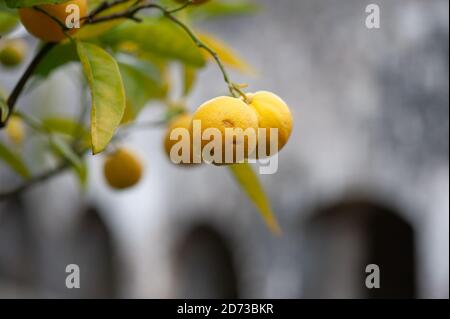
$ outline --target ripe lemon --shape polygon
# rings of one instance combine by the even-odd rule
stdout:
[[[58,42],[62,40],[66,37],[62,29],[61,25],[52,19],[52,16],[63,24],[66,25],[66,19],[74,13],[70,11],[66,12],[67,5],[77,5],[79,9],[80,18],[86,16],[87,12],[87,0],[73,0],[58,4],[48,4],[37,6],[41,9],[47,12],[50,16],[47,15],[31,7],[29,8],[23,8],[19,9],[20,20],[29,33],[46,42]],[[79,29],[73,28],[67,31],[68,34],[73,34]]]
[[[179,163],[184,165],[191,164],[195,164],[193,160],[193,154],[192,133],[191,129],[192,115],[190,114],[181,114],[173,119],[169,124],[165,135],[164,142],[164,146],[165,152],[169,159],[171,159],[170,154],[173,146],[179,143],[182,139],[182,137],[178,137],[178,139],[172,140],[170,138],[171,133],[176,129],[184,129],[188,130],[189,134],[189,155],[190,157],[188,161],[182,161]],[[182,149],[179,149],[178,155],[182,157]]]
[[[5,129],[6,133],[6,134],[13,143],[18,145],[21,144],[24,139],[25,135],[25,128],[22,119],[14,115],[12,116],[11,116],[7,125]]]
[[[10,40],[5,42],[0,48],[0,62],[3,66],[8,67],[13,67],[19,65],[25,58],[28,47],[26,42],[20,39]]]
[[[201,105],[194,114],[192,118],[193,122],[192,126],[194,139],[200,139],[208,128],[215,128],[221,133],[220,143],[222,147],[222,163],[232,164],[227,161],[232,158],[233,164],[242,160],[254,151],[256,142],[256,137],[258,126],[258,118],[256,112],[244,102],[240,99],[226,96],[221,96],[208,101]],[[255,140],[250,143],[249,136],[241,135],[244,138],[226,138],[225,135],[229,128],[233,132],[238,132],[235,129],[247,130],[252,133]],[[201,128],[200,132],[202,136],[195,136],[199,133],[195,128],[195,121],[200,120]],[[214,138],[207,139],[202,138],[202,151],[210,141],[214,140]],[[225,153],[226,150],[232,150],[234,154],[230,154],[227,159]],[[242,147],[245,153],[237,152],[237,146]],[[197,157],[200,154],[193,154]],[[210,155],[214,155],[212,151]]]
[[[112,188],[119,189],[125,189],[133,186],[138,183],[141,178],[143,169],[140,159],[132,152],[124,148],[120,148],[105,159],[104,166],[104,174],[106,179],[108,183]]]
[[[276,153],[284,147],[288,140],[292,132],[293,122],[292,115],[286,103],[279,97],[271,92],[263,91],[259,91],[259,92],[247,94],[247,99],[250,107],[257,113],[259,124],[259,129],[266,129],[266,153],[272,155]],[[269,150],[270,142],[270,128],[278,128],[278,150]]]

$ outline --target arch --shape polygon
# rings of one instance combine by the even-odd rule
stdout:
[[[114,246],[111,234],[98,212],[95,208],[90,207],[82,215],[80,221],[76,227],[71,242],[71,248],[66,260],[68,264],[75,264],[79,266],[80,270],[80,289],[65,289],[66,293],[71,297],[94,298],[112,298],[117,297],[117,266]]]
[[[213,227],[205,223],[199,223],[190,228],[176,247],[176,258],[175,256],[177,286],[176,294],[178,298],[238,298],[237,275],[234,266],[232,252],[226,239],[220,232]]]
[[[410,224],[405,220],[393,209],[375,202],[363,200],[349,200],[319,210],[305,225],[305,248],[304,287],[305,295],[309,297],[368,298],[414,298],[416,294],[416,271],[414,231]],[[379,265],[380,273],[380,288],[374,288],[370,289],[366,287],[366,267],[369,263]]]
[[[33,236],[28,214],[22,205],[23,203],[19,197],[15,197],[7,201],[0,203],[0,287],[2,282],[16,287],[17,288],[22,287],[28,289],[33,283],[33,270],[34,252],[35,250]]]

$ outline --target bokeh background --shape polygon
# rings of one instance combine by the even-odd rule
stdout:
[[[268,232],[256,210],[240,191],[226,169],[206,165],[192,169],[176,167],[169,162],[162,150],[163,128],[131,135],[123,144],[138,151],[146,163],[145,177],[138,186],[128,191],[116,192],[107,187],[102,177],[102,156],[89,159],[90,173],[88,189],[82,192],[72,173],[64,174],[0,205],[0,297],[135,298],[209,297],[274,298],[361,298],[394,297],[448,298],[449,287],[449,3],[445,0],[338,0],[260,0],[261,10],[258,14],[204,22],[199,27],[222,37],[259,71],[254,77],[233,74],[233,78],[250,85],[249,91],[262,89],[276,92],[291,106],[296,125],[290,142],[280,154],[278,173],[261,177],[283,230],[283,236],[276,237]],[[21,108],[37,114],[48,112],[69,113],[79,105],[78,90],[69,67],[53,74],[48,82],[35,88],[20,100]],[[193,110],[204,101],[226,91],[216,67],[212,65],[201,74],[189,104]],[[81,267],[81,288],[69,290],[65,285],[65,266],[73,262]],[[365,28],[365,8],[371,2],[381,7],[381,29]],[[381,289],[365,288],[366,264],[378,264],[381,272]],[[8,91],[12,88],[21,70],[12,72],[0,68],[0,85]],[[0,185],[3,190],[17,180],[0,164]],[[139,120],[153,119],[158,112],[158,107],[147,107]],[[39,159],[31,158],[27,161],[32,164]]]

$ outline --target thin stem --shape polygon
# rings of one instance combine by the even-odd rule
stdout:
[[[207,51],[213,58],[219,67],[220,70],[227,85],[231,95],[235,97],[242,96],[246,101],[247,99],[245,93],[232,82],[218,54],[210,47],[198,38],[188,26],[172,14],[185,8],[192,3],[189,1],[178,8],[171,10],[169,10],[158,4],[146,4],[107,16],[99,17],[95,19],[91,19],[88,23],[94,24],[121,18],[125,18],[137,21],[142,21],[135,16],[140,10],[154,8],[160,10],[164,15],[166,17],[183,29],[198,47]]]
[[[161,11],[165,16],[183,29],[198,47],[207,51],[213,58],[219,67],[225,81],[232,96],[236,97],[241,96],[247,101],[245,93],[241,90],[239,86],[232,82],[218,54],[211,48],[197,37],[187,25],[173,15],[173,14],[189,6],[193,2],[189,0],[181,6],[172,10],[169,10],[157,4],[145,4],[138,6],[138,4],[146,0],[136,0],[134,4],[125,11],[107,16],[96,17],[101,13],[108,9],[128,1],[129,0],[116,0],[112,2],[103,2],[87,16],[82,18],[88,24],[94,24],[121,18],[127,18],[139,22],[142,20],[135,16],[140,10],[148,8],[155,8]],[[3,123],[0,123],[0,128],[5,127],[14,109],[15,105],[25,86],[31,76],[41,61],[57,43],[45,43],[38,52],[29,65],[21,77],[7,100],[8,112],[6,119]],[[24,191],[37,184],[47,180],[61,173],[72,166],[69,162],[65,161],[54,168],[40,174],[29,180],[22,185],[14,189],[0,194],[0,201],[19,194]],[[167,120],[152,122],[142,123],[135,127],[130,126],[124,127],[125,131],[133,129],[145,128],[157,126],[165,124]],[[22,114],[23,117],[34,129],[42,131],[44,128]],[[88,149],[84,148],[77,152],[79,156],[83,156],[87,153]],[[42,11],[56,21],[61,24],[61,22],[44,11],[39,8],[38,11]],[[62,24],[62,29],[67,35],[65,26]]]
[[[8,110],[8,114],[4,122],[0,122],[0,128],[5,127],[8,121],[14,110],[15,105],[26,84],[33,73],[41,61],[46,55],[55,45],[55,43],[45,43],[38,52],[29,65],[23,74],[14,88],[7,101]]]
[[[0,201],[5,200],[11,197],[19,194],[35,185],[61,173],[71,166],[68,162],[64,162],[56,167],[38,175],[31,179],[27,180],[27,182],[9,191],[3,192],[5,193],[0,193]]]
[[[115,6],[129,1],[130,0],[114,0],[116,1],[108,2],[106,1],[101,3],[98,7],[93,10],[87,17],[81,19],[85,19],[88,20],[94,17],[102,12]]]
[[[71,163],[68,161],[63,161],[55,167],[35,176],[27,181],[21,185],[11,190],[1,193],[0,194],[0,201],[5,200],[11,197],[16,196],[34,186],[40,183],[48,180],[55,176],[59,175],[71,167]],[[87,153],[88,149],[84,148],[76,153],[80,156],[82,156]]]
[[[191,0],[187,0],[184,4],[177,8],[170,10],[166,10],[169,14],[173,14],[179,11],[181,11],[186,8],[192,4],[193,4],[193,1]]]

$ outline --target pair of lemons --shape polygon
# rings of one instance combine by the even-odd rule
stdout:
[[[270,92],[264,91],[260,91],[252,94],[247,94],[245,99],[223,96],[212,99],[201,105],[193,115],[185,114],[180,116],[172,121],[166,134],[165,141],[165,150],[169,157],[172,149],[175,145],[181,141],[181,137],[177,139],[170,138],[172,132],[176,129],[182,128],[188,130],[191,135],[191,152],[193,152],[192,147],[193,140],[197,138],[201,140],[201,153],[211,140],[204,139],[204,134],[207,130],[212,128],[217,129],[220,133],[221,138],[219,141],[222,147],[222,163],[225,162],[225,150],[233,150],[232,163],[239,162],[245,158],[254,157],[259,158],[266,154],[273,155],[283,148],[291,135],[293,123],[292,116],[288,106],[281,98]],[[244,143],[244,152],[239,155],[244,157],[239,159],[236,139],[226,139],[226,130],[241,129],[241,132],[249,129],[255,133],[256,142],[261,142],[258,137],[261,132],[265,132],[265,154],[258,154],[258,147],[255,149],[249,149],[251,144],[248,140],[248,136],[244,139],[240,141]],[[271,129],[277,129],[277,146],[274,150],[274,142],[271,143]],[[193,129],[194,120],[199,122],[201,127],[199,131]],[[199,158],[200,154],[196,154],[190,158],[189,163],[182,162],[182,164],[192,164],[192,157]]]
[[[253,129],[256,131],[260,129],[270,130],[272,128],[278,129],[278,148],[272,154],[279,151],[285,146],[291,134],[293,123],[291,112],[285,102],[275,94],[265,91],[261,91],[256,93],[247,95],[246,101],[238,98],[224,96],[215,98],[201,105],[193,115],[187,114],[180,115],[169,124],[164,141],[165,152],[169,157],[172,147],[181,140],[170,139],[171,131],[181,128],[192,132],[192,120],[201,120],[201,133],[210,128],[216,128],[221,132],[223,137],[227,128]],[[106,158],[104,165],[104,174],[109,185],[117,189],[124,189],[133,186],[140,180],[143,170],[141,162],[134,153],[124,148],[120,148]],[[181,164],[192,164],[192,156],[190,162]],[[225,138],[220,141],[225,144]],[[271,136],[266,134],[267,139]]]

